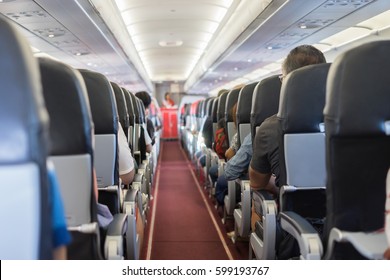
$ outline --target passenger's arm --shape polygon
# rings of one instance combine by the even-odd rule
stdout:
[[[144,134],[145,141],[146,145],[146,151],[147,153],[151,153],[152,149],[152,141],[148,133],[147,129],[146,124],[143,124]]]
[[[226,151],[225,153],[225,157],[228,162],[236,153],[235,150],[229,147]]]
[[[67,250],[66,246],[62,246],[55,248],[53,251],[53,259],[56,260],[66,260],[67,258]]]
[[[120,176],[121,179],[123,184],[125,185],[129,185],[133,181],[135,173],[135,170],[134,169],[129,172],[121,175]]]
[[[252,190],[264,190],[276,195],[278,194],[278,189],[275,184],[275,179],[272,175],[271,173],[261,173],[255,170],[250,166],[249,169],[250,187],[251,185]]]

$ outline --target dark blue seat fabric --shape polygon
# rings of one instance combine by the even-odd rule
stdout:
[[[2,195],[0,199],[2,228],[0,235],[0,259],[52,259],[52,230],[51,209],[49,203],[49,190],[46,163],[48,151],[48,117],[41,91],[39,69],[37,61],[33,56],[29,46],[13,25],[0,15],[0,46],[1,50],[0,75],[1,79],[0,104],[0,183]]]
[[[326,132],[327,180],[327,225],[325,233],[325,241],[328,236],[331,228],[354,232],[364,232],[375,231],[384,227],[384,222],[386,187],[386,175],[390,165],[390,133],[389,129],[390,111],[390,87],[388,71],[390,64],[390,41],[379,41],[362,45],[346,52],[338,57],[334,62],[329,72],[327,88],[327,99],[324,111]],[[330,257],[336,259],[357,259],[362,257],[350,244],[337,243]]]

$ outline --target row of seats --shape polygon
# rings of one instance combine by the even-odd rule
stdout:
[[[139,259],[148,206],[159,147],[158,132],[151,154],[142,149],[145,118],[145,109],[142,101],[126,89],[110,81],[103,74],[83,69],[77,70],[61,62],[48,58],[35,58],[25,40],[6,19],[0,17],[0,35],[3,55],[1,65],[2,79],[0,127],[0,177],[3,194],[1,201],[2,209],[1,219],[7,230],[0,235],[0,259],[52,259],[51,189],[48,179],[49,167],[53,164],[57,176],[65,212],[67,227],[71,234],[71,242],[67,249],[69,259]],[[118,138],[119,125],[122,127],[136,162],[137,173],[131,185],[123,185],[119,177]],[[107,205],[114,219],[105,227],[98,223],[99,205]],[[97,204],[97,195],[101,204]]]
[[[219,120],[225,118],[228,140],[237,132],[239,146],[249,132],[254,140],[257,129],[266,118],[276,114],[280,125],[279,153],[280,171],[280,193],[277,201],[265,191],[251,192],[248,180],[237,180],[228,183],[228,193],[225,198],[223,220],[233,216],[235,223],[234,240],[239,236],[250,240],[250,258],[265,259],[276,259],[282,236],[291,235],[296,241],[299,248],[297,257],[301,259],[381,259],[387,246],[384,233],[386,186],[386,175],[390,167],[390,86],[385,73],[390,64],[387,53],[390,48],[390,41],[381,41],[366,44],[345,52],[333,62],[303,67],[290,73],[281,83],[277,74],[258,82],[246,85],[239,90],[230,90],[217,97],[208,98],[191,105],[191,110],[187,110],[187,129],[181,129],[183,143],[203,178],[207,178],[211,164],[219,164],[223,171],[223,164],[210,146],[202,144],[201,125],[208,117],[213,120],[213,137]],[[205,169],[200,168],[194,155],[201,149],[207,154]],[[262,219],[256,223],[255,229],[250,230],[251,201],[256,212]],[[233,124],[231,108],[237,101],[236,128]],[[204,186],[210,190],[210,196],[214,195],[213,186],[208,179]],[[235,197],[237,183],[241,189],[241,197]]]

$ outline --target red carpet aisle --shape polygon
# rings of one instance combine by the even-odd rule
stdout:
[[[161,156],[156,177],[156,181],[154,189],[154,198],[148,221],[147,231],[145,233],[145,239],[141,259],[164,260],[201,260],[205,259],[219,260],[224,259],[228,260],[233,258],[228,248],[225,237],[226,232],[222,231],[218,232],[219,228],[215,213],[208,213],[216,210],[208,203],[208,197],[204,196],[203,191],[200,191],[191,173],[191,167],[180,147],[179,141],[172,141],[170,142],[162,142]],[[155,213],[154,220],[152,214]]]

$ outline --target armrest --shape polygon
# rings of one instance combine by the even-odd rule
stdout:
[[[287,211],[280,213],[280,217],[281,227],[295,238],[298,242],[302,259],[311,260],[317,259],[317,260],[321,259],[323,252],[323,248],[321,239],[318,233],[307,220],[302,217],[294,212]]]
[[[136,215],[136,204],[140,205],[141,204],[142,206],[142,201],[140,201],[140,196],[138,190],[134,189],[129,189],[126,194],[123,205],[123,211],[125,214],[132,215]]]
[[[106,235],[104,250],[106,259],[123,259],[124,253],[124,234],[127,228],[127,215],[122,213],[114,215],[113,220],[108,227],[107,232],[107,237]]]
[[[332,228],[332,229],[329,235],[328,245],[326,254],[324,259],[330,259],[334,246],[334,242],[347,242],[351,244],[360,254],[369,259],[383,259],[384,252],[388,246],[385,234],[383,231],[370,232],[366,233],[362,232],[354,232],[342,231],[337,228]]]

